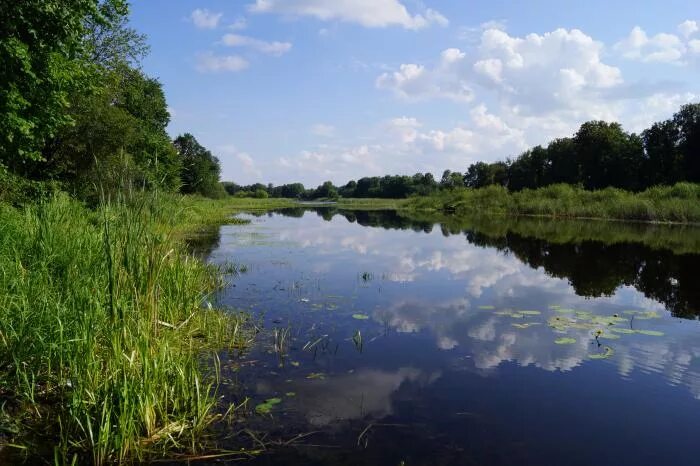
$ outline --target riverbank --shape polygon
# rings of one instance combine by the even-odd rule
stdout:
[[[62,194],[48,201],[18,209],[0,203],[0,375],[0,397],[4,400],[0,414],[0,455],[39,455],[61,464],[102,464],[141,461],[176,451],[197,452],[200,434],[221,416],[217,397],[218,351],[244,349],[252,338],[246,314],[216,309],[207,303],[208,296],[222,283],[220,271],[195,258],[187,251],[184,239],[197,231],[236,221],[230,216],[246,204],[171,195],[149,195],[90,209]]]
[[[613,188],[594,191],[588,191],[574,186],[561,184],[537,189],[512,192],[501,186],[491,186],[479,189],[459,189],[442,191],[434,195],[411,198],[401,207],[409,211],[434,211],[457,215],[489,214],[519,216],[536,216],[558,218],[601,219],[649,222],[674,223],[700,223],[700,185],[688,183],[680,183],[673,186],[663,187],[654,187],[638,193],[634,193]]]

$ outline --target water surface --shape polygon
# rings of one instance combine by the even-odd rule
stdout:
[[[699,464],[694,447],[700,431],[700,342],[698,271],[700,257],[675,242],[662,248],[642,226],[597,240],[562,235],[568,225],[549,222],[525,233],[439,224],[406,219],[394,212],[337,212],[332,209],[298,209],[249,218],[250,225],[222,227],[218,246],[210,253],[210,262],[244,264],[247,268],[217,298],[220,304],[250,311],[261,323],[260,344],[241,361],[223,354],[224,376],[233,381],[223,395],[234,402],[251,395],[249,434],[230,426],[230,447],[238,447],[243,436],[251,446],[266,444],[269,452],[256,459],[255,464],[426,464],[489,464],[578,465]],[[677,234],[684,240],[700,233],[691,229]],[[589,228],[568,226],[575,233]],[[676,233],[663,232],[662,240]]]

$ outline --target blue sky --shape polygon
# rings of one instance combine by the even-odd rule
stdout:
[[[341,183],[364,176],[432,171],[439,176],[445,168],[464,171],[470,163],[514,156],[530,146],[572,134],[582,122],[592,119],[617,120],[631,131],[640,131],[652,121],[670,117],[681,104],[700,101],[700,11],[695,0],[651,2],[533,0],[529,1],[365,0],[146,0],[132,4],[132,26],[148,35],[152,51],[143,64],[146,72],[162,81],[172,113],[171,135],[190,132],[221,159],[223,179],[243,184],[301,182],[312,187],[326,180]]]

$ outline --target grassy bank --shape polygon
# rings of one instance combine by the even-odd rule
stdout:
[[[403,207],[408,210],[419,211],[437,211],[455,214],[488,214],[540,216],[559,218],[606,219],[653,222],[700,223],[700,184],[680,183],[669,187],[654,187],[639,193],[633,193],[613,188],[596,191],[588,191],[569,185],[554,185],[542,188],[511,193],[501,186],[492,186],[475,190],[467,189],[444,191],[432,196],[411,198]]]
[[[218,271],[187,254],[181,238],[195,230],[227,221],[234,207],[230,202],[155,195],[91,210],[63,195],[21,210],[0,204],[0,400],[0,441],[4,450],[54,456],[56,463],[105,463],[137,461],[172,450],[196,450],[198,437],[216,417],[216,355],[215,350],[244,346],[248,340],[245,315],[219,311],[202,305],[219,283]],[[214,364],[202,364],[204,358]]]

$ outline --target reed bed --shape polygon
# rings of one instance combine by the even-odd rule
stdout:
[[[90,209],[62,194],[20,209],[0,204],[0,400],[0,442],[6,449],[52,457],[55,464],[105,464],[138,462],[174,451],[197,452],[201,433],[221,415],[217,402],[218,365],[217,350],[244,347],[251,341],[245,314],[214,309],[206,300],[221,282],[217,270],[188,254],[181,240],[185,233],[204,224],[220,223],[230,217],[230,205],[179,196],[144,195]]]

